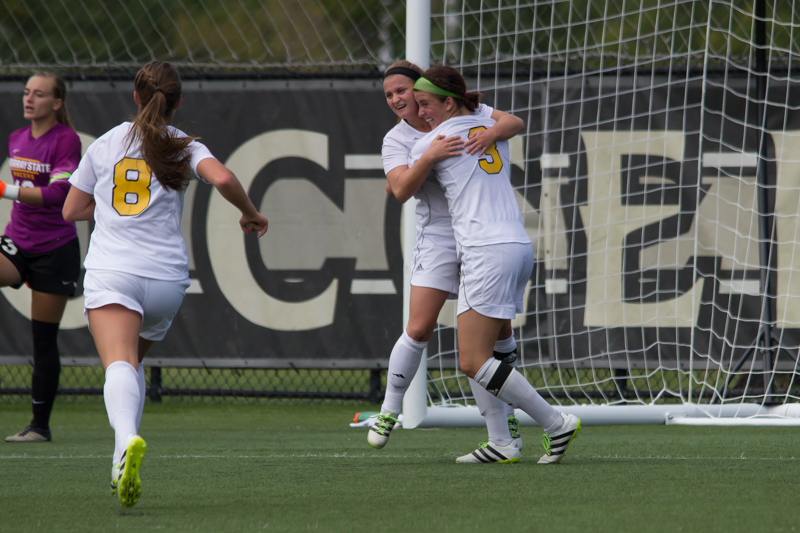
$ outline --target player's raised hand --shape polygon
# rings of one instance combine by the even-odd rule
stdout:
[[[459,135],[446,138],[442,135],[439,135],[433,140],[429,149],[428,148],[428,153],[434,163],[441,161],[450,157],[458,156],[462,155],[461,151],[464,149],[464,143]]]
[[[465,144],[465,149],[467,153],[471,155],[479,152],[479,157],[484,155],[485,151],[495,143],[497,139],[491,128],[489,129],[481,129],[474,131]]]
[[[262,237],[268,230],[268,219],[260,213],[256,213],[254,216],[242,216],[239,222],[242,229],[247,235],[254,232],[258,232],[258,238]]]

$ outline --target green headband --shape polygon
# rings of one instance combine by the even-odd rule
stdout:
[[[414,84],[413,89],[428,92],[435,94],[457,98],[461,98],[461,96],[438,87],[424,77],[420,77]]]

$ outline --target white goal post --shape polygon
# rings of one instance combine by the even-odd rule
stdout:
[[[490,105],[524,118],[527,130],[511,141],[512,181],[538,261],[526,297],[526,312],[513,321],[519,352],[519,369],[557,409],[576,414],[587,424],[800,425],[800,213],[800,76],[795,66],[800,58],[799,1],[770,5],[758,0],[743,10],[732,0],[705,3],[665,0],[653,8],[619,0],[575,4],[568,1],[444,0],[432,14],[430,0],[407,0],[406,57],[419,65],[446,64],[462,70],[470,90],[479,90]],[[484,426],[465,377],[458,369],[454,306],[447,303],[403,404],[404,428]],[[414,206],[404,205],[404,251],[409,252],[414,242]],[[407,321],[409,253],[405,253],[405,314]],[[535,424],[520,412],[521,424]]]

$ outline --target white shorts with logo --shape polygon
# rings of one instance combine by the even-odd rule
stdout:
[[[141,338],[153,341],[159,341],[163,339],[179,309],[190,282],[188,279],[177,281],[167,281],[145,278],[126,273],[102,270],[86,270],[84,282],[85,315],[88,321],[88,310],[114,304],[119,304],[142,315]]]
[[[459,289],[459,270],[460,262],[458,256],[456,240],[454,236],[430,235],[422,235],[417,236],[417,243],[414,248],[411,269],[411,276],[410,285],[436,289],[451,293],[451,298],[455,300]]]
[[[504,243],[491,245],[462,248],[461,273],[457,314],[473,309],[484,316],[501,319],[514,319],[516,314],[524,312],[523,303],[525,287],[531,276],[534,264],[534,254],[530,243]]]

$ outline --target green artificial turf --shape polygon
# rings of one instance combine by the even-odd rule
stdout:
[[[0,531],[329,531],[333,532],[434,531],[615,531],[800,531],[797,486],[800,475],[800,430],[793,428],[712,428],[661,426],[584,427],[561,466],[538,466],[540,429],[523,427],[523,460],[517,465],[456,465],[453,460],[485,439],[485,429],[396,430],[384,451],[373,450],[366,444],[366,430],[347,426],[356,410],[375,410],[374,406],[147,404],[140,432],[149,445],[142,469],[143,495],[136,506],[126,510],[108,491],[113,436],[102,403],[57,404],[53,419],[53,442],[40,444],[0,444]],[[21,403],[0,404],[0,436],[19,431],[29,420],[29,407]]]

